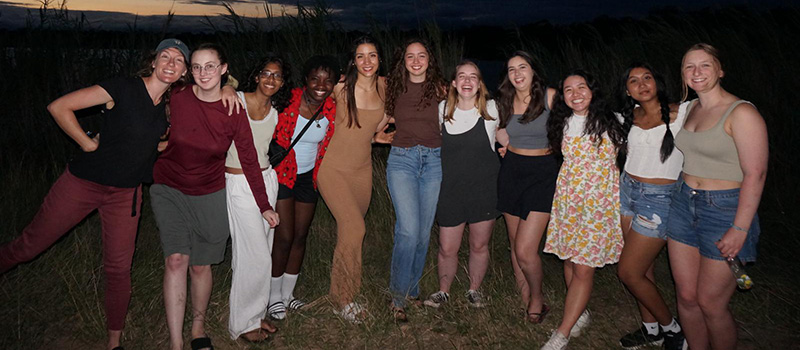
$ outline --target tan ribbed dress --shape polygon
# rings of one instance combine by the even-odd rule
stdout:
[[[361,283],[362,245],[365,232],[364,218],[371,200],[372,180],[371,143],[378,124],[382,119],[384,114],[383,104],[380,108],[374,110],[358,109],[358,118],[361,128],[354,127],[348,129],[346,119],[347,110],[345,93],[337,99],[337,108],[335,122],[336,128],[318,173],[318,186],[321,194],[337,223],[337,243],[334,253],[331,275],[330,296],[333,303],[339,307],[343,307],[351,302],[360,289]],[[381,90],[380,96],[385,96]]]

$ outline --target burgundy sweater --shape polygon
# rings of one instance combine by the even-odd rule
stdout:
[[[170,101],[170,120],[171,124],[168,146],[155,163],[153,176],[155,184],[163,184],[176,189],[187,195],[203,195],[213,193],[225,188],[225,164],[226,154],[233,140],[238,152],[243,171],[261,212],[272,209],[269,203],[248,120],[244,111],[229,116],[221,101],[205,102],[197,99],[191,85],[173,92]]]

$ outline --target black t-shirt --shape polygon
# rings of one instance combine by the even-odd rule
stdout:
[[[135,78],[117,78],[98,83],[100,87],[107,91],[114,101],[114,106],[110,109],[104,109],[103,121],[101,129],[99,147],[93,152],[81,152],[75,155],[69,164],[69,171],[77,177],[103,185],[125,188],[137,187],[141,182],[152,182],[153,165],[158,155],[157,146],[168,125],[165,114],[165,104],[163,99],[158,105],[154,105],[142,79],[136,76]]]

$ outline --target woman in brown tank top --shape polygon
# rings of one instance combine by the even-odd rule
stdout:
[[[766,124],[756,109],[723,89],[719,84],[724,74],[716,49],[707,44],[696,44],[687,51],[682,60],[682,73],[685,93],[689,87],[697,93],[698,99],[693,102],[682,131],[676,136],[676,145],[684,154],[684,167],[680,186],[673,196],[667,230],[669,257],[677,290],[678,312],[690,348],[695,350],[710,349],[736,349],[737,327],[728,305],[737,285],[724,260],[738,258],[744,261],[755,261],[755,247],[759,232],[756,212],[765,182],[768,153]],[[701,157],[710,155],[715,164],[732,157],[728,164],[738,163],[734,170],[741,169],[741,178],[732,177],[731,171],[720,171],[710,165],[700,170],[687,166]],[[704,146],[711,138],[720,146],[714,149]]]
[[[394,133],[385,133],[388,119],[384,113],[385,79],[377,75],[380,63],[378,44],[372,37],[364,36],[355,40],[344,80],[333,89],[337,105],[335,122],[337,126],[318,174],[318,184],[320,192],[337,223],[337,242],[334,253],[331,275],[330,298],[334,305],[336,314],[352,323],[359,323],[365,316],[365,309],[353,300],[361,285],[361,265],[362,245],[365,232],[364,217],[369,206],[372,184],[371,142],[391,143]]]

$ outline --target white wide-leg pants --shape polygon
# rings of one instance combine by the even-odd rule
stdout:
[[[232,339],[236,339],[242,334],[259,328],[266,312],[270,290],[271,266],[271,252],[274,236],[274,231],[262,216],[244,174],[226,174],[226,184],[227,206],[232,244],[232,268],[233,272],[230,299],[229,331]],[[272,168],[262,171],[270,204],[274,207],[276,205],[278,185],[276,174]]]

